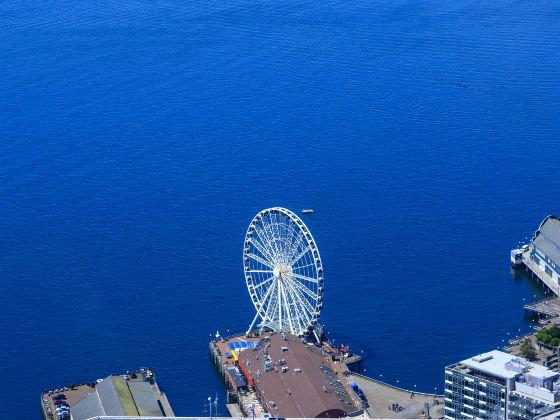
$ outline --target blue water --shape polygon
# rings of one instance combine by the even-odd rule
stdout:
[[[9,393],[9,404],[0,404],[0,418],[38,418],[40,391],[142,366],[152,366],[178,415],[204,415],[204,400],[217,392],[224,402],[224,389],[207,356],[208,337],[217,331],[243,331],[254,316],[242,274],[241,250],[246,227],[257,210],[271,206],[316,209],[315,215],[305,218],[319,245],[325,268],[326,292],[322,321],[336,342],[348,343],[366,356],[366,374],[397,384],[430,392],[443,384],[443,367],[450,362],[499,346],[511,334],[528,331],[531,323],[523,317],[523,302],[543,295],[542,287],[509,269],[509,249],[531,235],[546,214],[559,213],[560,175],[560,3],[551,1],[349,1],[176,1],[9,1],[0,2],[0,282],[0,369],[2,390]]]

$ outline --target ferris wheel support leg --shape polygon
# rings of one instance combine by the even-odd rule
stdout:
[[[255,323],[259,316],[258,310],[257,313],[254,318],[248,329],[246,333],[246,335],[250,333],[252,330]]]
[[[319,337],[315,328],[313,328],[313,333],[315,337],[318,344],[320,345],[321,343],[321,341]]]

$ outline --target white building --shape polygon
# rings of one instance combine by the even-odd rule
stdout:
[[[559,373],[521,358],[499,351],[494,350],[462,361],[445,368],[445,418],[450,419],[505,419],[514,420],[531,419],[560,407],[560,377]]]
[[[555,216],[547,216],[541,223],[532,240],[532,245],[530,255],[531,260],[554,281],[554,285],[560,285],[560,219]]]

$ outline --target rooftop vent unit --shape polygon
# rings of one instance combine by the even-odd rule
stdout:
[[[478,363],[482,363],[493,359],[493,355],[489,354],[484,355],[483,353],[483,355],[479,355],[472,358],[472,360]]]
[[[529,364],[524,361],[520,359],[516,358],[505,364],[505,368],[508,370],[513,371],[517,373],[524,373],[528,371],[529,369]]]

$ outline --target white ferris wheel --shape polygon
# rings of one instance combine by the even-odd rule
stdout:
[[[257,320],[261,319],[261,328],[266,327],[278,332],[287,332],[295,335],[302,336],[316,325],[322,309],[324,286],[323,269],[318,249],[310,231],[301,219],[290,210],[279,207],[264,209],[254,217],[246,233],[243,256],[245,277],[248,290],[257,313],[247,332],[251,331]]]

